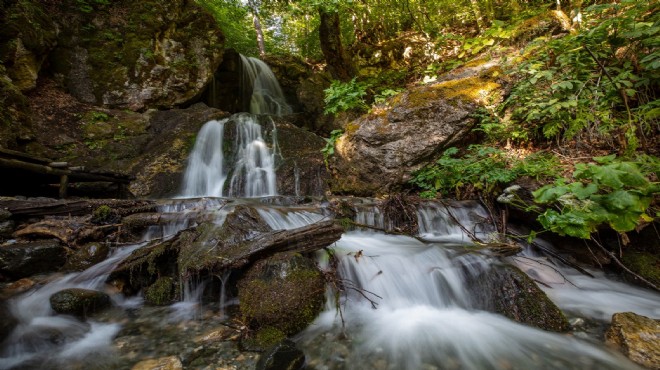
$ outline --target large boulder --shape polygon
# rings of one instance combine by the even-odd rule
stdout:
[[[240,303],[240,310],[244,319],[255,332],[254,340],[256,345],[260,347],[266,347],[271,346],[288,336],[295,334],[309,325],[321,311],[324,303],[325,281],[321,272],[312,260],[295,253],[283,253],[257,262],[248,270],[238,285],[238,295]]]
[[[49,300],[52,308],[55,312],[62,314],[67,314],[81,317],[85,317],[109,307],[111,303],[110,297],[105,293],[99,291],[76,288],[70,288],[58,292],[52,295]]]
[[[66,261],[67,250],[56,240],[39,241],[13,244],[8,246],[0,246],[0,276],[5,276],[15,280],[23,277],[27,277],[35,274],[56,271],[62,267]]]
[[[331,188],[333,192],[361,195],[371,195],[397,190],[409,181],[413,172],[432,161],[449,147],[468,142],[475,123],[473,115],[479,107],[499,102],[506,93],[507,81],[503,78],[497,63],[493,61],[462,69],[441,78],[439,82],[428,85],[414,87],[390,100],[387,107],[377,109],[346,125],[344,134],[335,144],[335,155],[332,161],[333,177]]]
[[[212,16],[204,11],[196,2],[182,0],[114,1],[107,5],[96,2],[84,7],[78,1],[66,0],[61,3],[58,9],[61,13],[62,33],[50,59],[53,72],[76,98],[82,102],[109,107],[134,110],[175,107],[190,101],[201,93],[222,60],[224,37]]]
[[[617,346],[621,351],[633,361],[643,366],[653,369],[660,369],[660,320],[653,319],[630,312],[616,313],[612,316],[612,321],[611,326],[605,335],[607,343]]]

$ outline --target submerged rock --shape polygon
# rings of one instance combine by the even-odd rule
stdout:
[[[305,356],[303,352],[296,347],[295,343],[289,340],[285,340],[268,349],[260,357],[256,366],[256,370],[294,370],[303,369],[305,364]]]
[[[183,365],[177,356],[169,356],[155,359],[151,359],[143,360],[134,365],[131,370],[183,370]]]
[[[653,369],[660,369],[660,320],[653,319],[630,312],[616,313],[612,316],[612,321],[611,326],[605,335],[606,342],[619,347],[621,351],[633,361],[643,366]]]
[[[255,340],[258,347],[268,347],[302,330],[312,322],[322,309],[325,299],[325,282],[321,272],[312,260],[295,253],[281,253],[267,259],[256,262],[238,283],[238,295],[240,302],[240,311],[248,325],[256,330]]]
[[[85,317],[89,315],[103,310],[111,305],[110,297],[105,293],[98,291],[76,288],[71,288],[60,291],[52,295],[49,300],[53,310],[61,314],[68,314],[81,317]]]
[[[13,279],[19,279],[40,273],[57,271],[66,263],[66,248],[55,240],[39,241],[13,244],[13,245],[0,247],[0,274]]]

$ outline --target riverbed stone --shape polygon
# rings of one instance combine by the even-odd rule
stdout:
[[[49,300],[52,308],[55,312],[62,314],[68,314],[81,317],[85,317],[109,307],[111,303],[109,295],[103,292],[92,290],[76,288],[70,288],[58,292],[52,295]]]
[[[256,331],[257,345],[266,348],[304,329],[314,320],[321,310],[324,302],[325,282],[321,272],[312,260],[295,253],[281,253],[255,263],[238,283],[238,295],[240,303],[240,311],[246,323]]]
[[[56,240],[42,240],[40,241],[18,243],[7,246],[0,246],[0,274],[8,277],[12,279],[18,279],[41,273],[57,271],[63,266],[66,261],[67,249]]]
[[[177,356],[169,356],[160,358],[143,360],[134,365],[130,370],[183,370],[183,365]]]
[[[297,348],[295,343],[290,340],[285,340],[266,350],[260,357],[256,366],[256,370],[296,370],[303,369],[305,364],[305,357],[304,352]]]
[[[606,342],[617,347],[628,357],[633,361],[641,365],[651,369],[660,369],[660,320],[650,318],[630,312],[625,312],[621,313],[615,313],[612,317],[612,322],[610,328],[605,334]]]

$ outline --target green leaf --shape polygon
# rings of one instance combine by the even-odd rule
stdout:
[[[568,185],[570,192],[574,193],[577,198],[581,200],[585,200],[598,191],[598,187],[595,183],[590,183],[585,186],[582,182],[575,182]]]
[[[541,203],[547,203],[555,201],[561,196],[565,194],[570,190],[565,186],[547,185],[531,193],[534,197],[536,202]]]

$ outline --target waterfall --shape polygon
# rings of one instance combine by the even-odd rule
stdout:
[[[270,121],[273,127],[271,131],[273,145],[269,146],[262,135],[263,127],[257,122],[257,116],[245,113],[241,113],[220,121],[209,121],[201,128],[189,158],[184,176],[182,197],[186,198],[195,197],[260,197],[277,195],[275,164],[277,149],[276,127],[271,119]],[[225,151],[226,140],[225,131],[229,129],[229,125],[235,133],[235,139]],[[229,177],[228,190],[225,183]]]
[[[240,87],[249,105],[246,107],[249,112],[255,114],[269,114],[280,115],[292,113],[292,109],[287,103],[280,86],[275,76],[266,63],[256,58],[240,55],[241,65]]]

